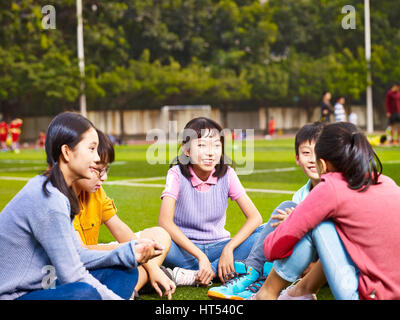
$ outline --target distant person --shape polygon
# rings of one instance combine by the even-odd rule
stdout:
[[[373,147],[378,146],[384,146],[387,141],[387,136],[384,134],[380,136],[367,137],[368,141]]]
[[[325,91],[322,95],[321,106],[321,122],[330,122],[330,116],[333,112],[334,111],[330,101],[331,99],[331,94],[329,91]]]
[[[387,91],[385,99],[386,113],[388,120],[389,125],[391,128],[391,132],[390,143],[400,143],[400,83],[395,83],[392,88]],[[397,141],[395,140],[396,132],[396,126],[397,128]]]
[[[1,150],[3,151],[7,151],[8,147],[7,146],[8,129],[8,125],[6,121],[1,120],[0,123],[0,138]]]
[[[177,164],[173,163],[168,171],[165,188],[162,194],[162,199],[159,216],[159,225],[168,231],[172,239],[171,248],[164,262],[165,267],[173,268],[173,274],[184,280],[183,284],[190,285],[199,284],[208,285],[213,278],[218,276],[222,283],[226,281],[225,276],[235,271],[234,266],[234,260],[245,259],[263,227],[261,215],[247,194],[234,170],[225,163],[224,148],[224,139],[221,126],[211,119],[202,117],[193,119],[186,124],[184,131],[182,145],[182,152],[177,159]],[[238,232],[231,238],[230,233],[225,228],[227,207],[229,198],[237,203],[244,215],[245,220]],[[181,281],[175,281],[179,286]]]
[[[119,143],[114,133],[110,133],[106,135],[109,137],[107,138],[109,138],[113,145],[115,145],[119,144]]]
[[[353,111],[351,111],[348,117],[348,121],[356,126],[358,126],[358,119],[357,114]]]
[[[268,122],[268,134],[272,137],[274,135],[275,131],[275,122],[273,117],[272,116]]]
[[[334,106],[334,110],[335,122],[342,122],[346,121],[346,114],[344,106],[345,102],[345,98],[342,96],[338,98]]]
[[[37,149],[44,148],[45,144],[46,136],[46,134],[44,130],[41,130],[39,134],[39,136],[36,142],[36,144],[35,148]]]
[[[15,153],[19,153],[19,141],[21,133],[21,127],[23,123],[23,120],[19,118],[17,118],[12,120],[9,126],[9,130],[11,134],[12,143],[11,146],[12,149]]]

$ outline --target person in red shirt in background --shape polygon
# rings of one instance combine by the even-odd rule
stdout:
[[[1,151],[7,151],[7,144],[6,144],[8,132],[8,126],[6,122],[4,121],[0,121],[0,137]]]
[[[38,140],[37,138],[35,149],[44,148],[45,144],[46,136],[46,134],[44,130],[41,130],[39,136]]]
[[[389,123],[390,128],[391,126],[391,141],[394,145],[396,142],[394,138],[395,136],[395,127],[397,127],[397,143],[400,143],[400,83],[395,83],[390,90],[387,91],[385,99],[386,113]]]
[[[22,119],[17,118],[13,120],[12,120],[9,126],[9,129],[11,133],[12,141],[12,150],[17,153],[19,153],[19,139],[21,132],[21,128],[23,121]]]
[[[272,116],[268,123],[268,134],[272,137],[274,135],[275,131],[275,122],[273,117]]]

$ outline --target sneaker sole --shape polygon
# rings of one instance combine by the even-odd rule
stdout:
[[[229,296],[225,296],[224,294],[214,291],[208,291],[207,294],[209,298],[216,300],[226,300],[230,298]]]
[[[238,296],[233,295],[231,296],[227,296],[221,293],[213,291],[207,293],[208,297],[215,300],[245,300],[245,298]]]
[[[238,296],[232,296],[228,299],[231,300],[245,300],[245,298]]]

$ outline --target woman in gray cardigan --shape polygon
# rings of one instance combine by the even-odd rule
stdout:
[[[131,241],[112,251],[99,251],[89,250],[81,246],[72,225],[73,216],[79,212],[79,203],[71,187],[74,180],[91,178],[96,162],[100,160],[97,152],[98,138],[96,130],[90,121],[76,113],[65,112],[55,117],[49,125],[45,146],[49,168],[46,172],[31,179],[7,205],[0,214],[0,299],[56,299],[60,300],[71,299],[130,299],[137,280],[137,266],[160,253],[161,248],[154,242],[139,243]]]

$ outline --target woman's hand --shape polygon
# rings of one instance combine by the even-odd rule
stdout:
[[[276,227],[280,224],[293,212],[294,208],[292,207],[290,208],[286,208],[285,211],[279,209],[275,210],[280,214],[276,215],[273,215],[271,218],[278,220],[280,220],[280,221],[273,223],[271,223],[271,227]]]
[[[218,275],[222,283],[224,283],[226,279],[226,275],[230,273],[235,271],[234,266],[234,261],[233,250],[228,246],[230,245],[226,245],[223,250],[220,257],[218,267]]]
[[[211,280],[216,276],[211,266],[210,262],[208,258],[205,254],[202,254],[198,260],[199,268],[198,274],[196,279],[199,283],[203,285],[208,286]]]

